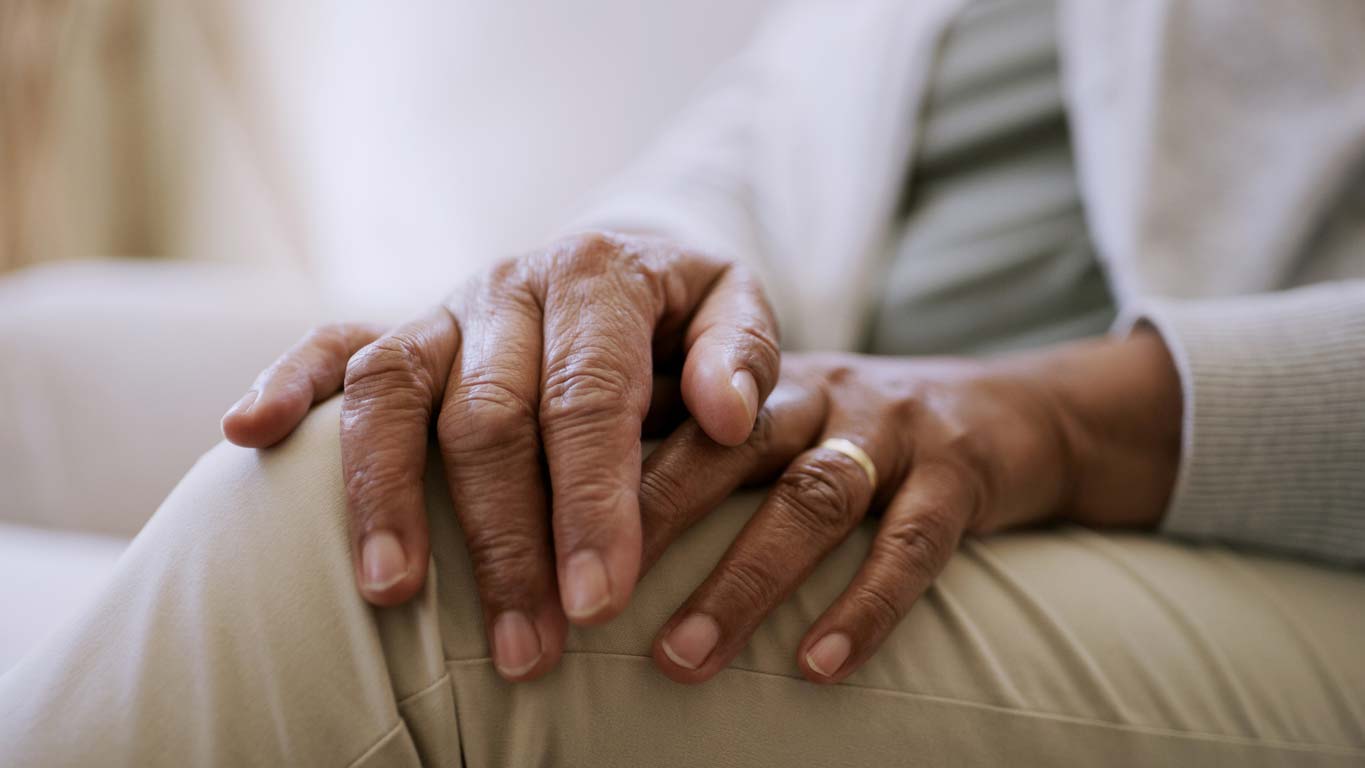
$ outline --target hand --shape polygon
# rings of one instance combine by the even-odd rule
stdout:
[[[851,356],[785,356],[781,382],[768,401],[749,440],[738,446],[717,445],[694,422],[683,425],[648,458],[641,480],[646,563],[650,565],[677,535],[743,483],[777,482],[711,574],[661,629],[653,649],[656,663],[672,680],[700,683],[720,671],[741,651],[759,624],[873,508],[884,511],[868,557],[842,595],[816,621],[798,647],[797,662],[805,677],[816,682],[840,682],[867,660],[950,559],[963,534],[981,534],[1061,516],[1089,525],[1153,526],[1159,521],[1174,481],[1179,449],[1181,395],[1178,380],[1161,339],[1145,329],[1124,342],[1085,342],[1052,351],[991,362]],[[854,456],[819,445],[828,438],[843,438],[857,445],[875,467],[876,485]]]
[[[779,357],[776,322],[756,280],[740,267],[654,239],[611,234],[590,234],[563,240],[542,252],[500,263],[441,306],[387,333],[369,326],[343,325],[318,328],[276,362],[222,421],[226,437],[239,445],[265,447],[285,438],[312,405],[344,385],[341,437],[357,582],[366,599],[377,605],[394,605],[412,597],[425,580],[429,549],[422,485],[429,430],[433,418],[451,495],[467,541],[496,664],[507,679],[533,678],[553,667],[562,651],[567,618],[584,625],[605,621],[624,609],[638,577],[642,550],[638,499],[641,423],[650,408],[655,372],[681,374],[681,399],[704,433],[719,444],[736,445],[747,440],[759,408],[777,381]],[[550,513],[541,461],[548,463]]]

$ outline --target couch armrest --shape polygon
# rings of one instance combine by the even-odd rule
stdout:
[[[297,274],[228,265],[183,262],[99,261],[37,267],[0,278],[0,521],[128,535],[136,532],[198,456],[220,439],[219,419],[262,369],[324,314],[318,292]]]

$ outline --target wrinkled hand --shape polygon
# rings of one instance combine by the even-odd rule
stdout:
[[[947,563],[964,534],[980,534],[1064,515],[1087,525],[1151,526],[1159,520],[1171,488],[1178,458],[1180,407],[1179,382],[1159,337],[1146,330],[1123,342],[1087,342],[1056,351],[992,362],[837,355],[784,357],[781,384],[767,401],[752,436],[740,446],[717,445],[694,423],[684,424],[646,460],[641,491],[647,565],[653,562],[676,536],[744,483],[777,482],[710,575],[666,623],[655,640],[655,664],[680,683],[705,681],[729,664],[764,620],[873,509],[882,510],[880,525],[863,565],[844,591],[807,632],[797,651],[797,664],[808,679],[819,682],[841,681],[868,659]],[[820,445],[828,438],[844,438],[859,447],[875,466],[876,486],[855,457]]]
[[[284,438],[315,403],[344,386],[341,438],[357,583],[370,603],[389,606],[412,598],[425,580],[429,550],[422,486],[429,430],[433,419],[455,509],[465,532],[496,664],[508,679],[534,678],[556,665],[569,619],[582,624],[603,622],[623,610],[638,578],[642,552],[639,495],[641,425],[650,408],[655,372],[680,375],[681,400],[708,438],[732,446],[747,440],[759,409],[776,382],[780,359],[775,320],[756,280],[738,266],[653,239],[612,234],[589,234],[564,240],[540,253],[500,263],[432,312],[390,331],[356,324],[319,327],[276,362],[222,421],[226,437],[237,444],[264,448]],[[541,462],[548,464],[548,493]]]

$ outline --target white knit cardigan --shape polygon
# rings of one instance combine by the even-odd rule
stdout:
[[[1158,327],[1176,359],[1184,389],[1184,435],[1179,479],[1163,527],[1174,534],[1255,545],[1356,564],[1365,562],[1365,45],[1365,3],[1349,0],[1139,0],[1064,0],[1060,13],[1063,76],[1088,224],[1123,314],[1117,333],[1143,318]],[[877,293],[871,282],[893,234],[893,211],[906,180],[930,63],[938,38],[965,0],[818,0],[790,4],[644,159],[615,184],[579,224],[659,231],[747,262],[762,274],[782,319],[785,343],[792,348],[848,349],[859,336]]]

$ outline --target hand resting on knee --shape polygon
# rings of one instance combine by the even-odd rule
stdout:
[[[1160,522],[1179,461],[1181,398],[1178,378],[1161,337],[1146,327],[1121,340],[1093,340],[992,360],[778,354],[776,322],[756,280],[735,265],[649,238],[592,233],[496,266],[429,313],[390,331],[356,324],[320,327],[281,357],[224,418],[224,433],[236,444],[266,448],[290,433],[312,404],[343,388],[342,447],[357,583],[369,602],[382,606],[407,601],[423,584],[429,547],[420,488],[428,435],[434,424],[455,509],[468,542],[495,664],[508,680],[534,679],[553,668],[563,650],[567,620],[590,626],[622,611],[639,577],[677,536],[741,485],[774,482],[771,492],[709,577],[661,628],[653,652],[659,669],[678,682],[704,682],[732,661],[764,618],[869,514],[881,514],[879,530],[862,568],[794,650],[801,672],[816,682],[839,682],[868,658],[945,565],[963,536],[1063,518],[1089,525],[1151,527]],[[640,440],[649,433],[669,436],[641,467]]]

